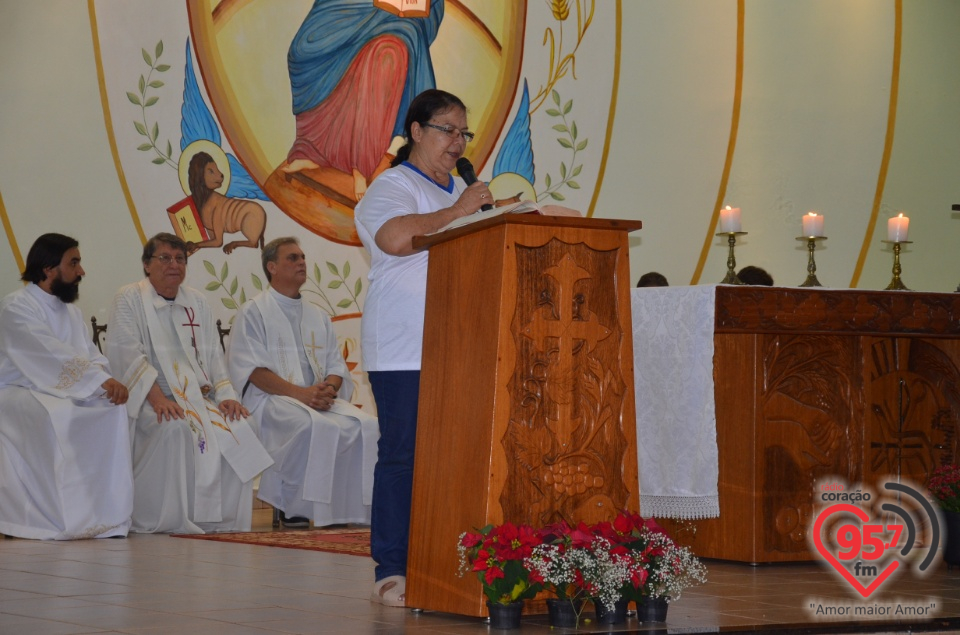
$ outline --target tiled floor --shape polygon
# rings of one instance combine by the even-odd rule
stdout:
[[[91,540],[65,543],[7,539],[0,541],[0,633],[35,635],[105,633],[152,634],[181,633],[246,635],[288,633],[486,633],[492,631],[482,619],[386,608],[368,601],[373,575],[373,562],[361,557],[199,540],[184,540],[162,535],[134,535],[125,540]],[[898,616],[899,620],[878,622],[859,616],[818,620],[809,610],[810,604],[833,608],[857,604],[849,588],[818,565],[749,566],[707,561],[710,582],[685,594],[670,607],[666,624],[640,624],[632,617],[623,626],[599,628],[593,621],[581,624],[580,632],[784,632],[953,632],[960,627],[960,571],[947,571],[945,566],[923,579],[901,578],[880,596],[860,606],[900,607],[934,604],[933,619]],[[524,617],[521,632],[550,632],[545,616]],[[270,510],[255,511],[256,529],[270,530]]]

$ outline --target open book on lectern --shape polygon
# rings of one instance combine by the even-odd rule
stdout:
[[[485,211],[479,211],[455,220],[433,233],[439,233],[471,224],[490,218],[506,214],[535,214],[551,216],[583,217],[579,211],[560,206],[550,205],[539,206],[535,201],[526,200],[521,202],[495,208]]]

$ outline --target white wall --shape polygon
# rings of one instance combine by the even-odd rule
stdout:
[[[960,3],[944,0],[904,2],[900,63],[893,144],[873,235],[867,240],[887,137],[897,6],[892,0],[749,0],[745,3],[742,105],[724,202],[742,207],[745,236],[737,249],[738,264],[764,265],[781,284],[799,284],[806,274],[806,251],[797,241],[801,215],[812,208],[825,214],[828,239],[817,255],[819,280],[829,287],[883,288],[889,280],[892,255],[884,244],[886,217],[901,209],[911,217],[911,245],[903,252],[904,281],[914,290],[953,291],[960,280],[960,260],[953,255],[960,230],[960,219],[949,208],[960,199]],[[594,73],[613,78],[614,57],[604,56],[618,39],[613,17],[621,11],[617,99],[602,181],[593,211],[596,216],[639,218],[646,226],[631,239],[632,276],[656,268],[676,284],[719,281],[725,270],[726,250],[711,224],[728,152],[736,81],[737,3],[653,0],[619,3],[598,0],[598,20],[585,39],[577,79],[568,76],[561,85],[568,95],[590,81],[591,65],[608,64]],[[115,289],[139,277],[139,238],[108,143],[99,89],[88,5],[74,0],[0,0],[0,194],[11,230],[0,246],[0,293],[17,288],[16,250],[23,256],[36,235],[56,230],[79,238],[87,275],[79,303],[85,314],[104,319]],[[587,125],[593,112],[606,119],[613,85],[577,96],[578,118]],[[542,63],[541,32],[529,26],[525,70]],[[532,2],[529,25],[550,20],[543,3]],[[602,138],[591,139],[593,169],[602,161]],[[548,122],[538,119],[534,137],[550,137]],[[582,183],[588,202],[598,182]],[[295,224],[278,222],[277,229],[301,230]],[[697,263],[705,253],[704,272],[696,278]],[[331,254],[350,248],[329,244]],[[171,2],[170,11],[183,11],[181,3]]]

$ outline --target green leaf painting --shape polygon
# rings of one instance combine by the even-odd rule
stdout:
[[[360,299],[363,289],[363,279],[358,276],[351,283],[349,277],[352,271],[351,263],[347,260],[340,269],[331,262],[326,262],[327,268],[332,275],[331,279],[324,281],[320,266],[315,262],[313,266],[313,276],[308,276],[307,283],[300,291],[308,299],[333,317],[346,312],[353,307],[356,312],[361,312]],[[225,261],[219,269],[210,261],[202,260],[204,268],[212,279],[204,287],[207,292],[221,291],[224,295],[219,298],[222,305],[228,309],[235,311],[249,299],[245,288],[240,284],[238,276],[231,276],[229,263]],[[251,285],[260,293],[266,286],[264,281],[256,274],[251,274]],[[347,296],[338,299],[332,298],[327,294],[327,290],[339,290],[341,295]],[[230,323],[234,322],[231,316]]]
[[[561,161],[559,167],[559,178],[555,180],[549,172],[545,174],[544,179],[545,189],[538,194],[537,200],[541,201],[549,198],[559,202],[567,199],[560,191],[561,188],[566,187],[577,191],[582,186],[576,181],[572,179],[582,171],[582,164],[577,163],[577,155],[587,147],[588,140],[579,138],[578,127],[576,121],[568,118],[573,109],[573,99],[565,102],[561,108],[549,108],[544,111],[549,117],[560,118],[560,122],[552,126],[553,130],[562,134],[555,139],[562,149],[570,151],[569,161]],[[554,103],[559,107],[562,100],[560,94],[553,89],[551,96]]]
[[[162,39],[156,45],[152,56],[146,49],[142,49],[142,57],[149,69],[147,75],[140,75],[137,86],[137,92],[126,92],[127,98],[132,104],[140,109],[140,118],[133,121],[135,129],[139,135],[145,138],[147,142],[138,145],[137,150],[143,152],[153,152],[151,163],[158,165],[166,165],[176,170],[178,166],[172,155],[173,146],[167,139],[162,149],[159,143],[160,127],[157,121],[150,122],[148,116],[148,109],[156,105],[160,100],[160,96],[150,93],[163,87],[165,83],[154,75],[167,72],[172,66],[158,63],[164,49]]]
[[[325,286],[322,271],[318,263],[313,263],[313,277],[308,276],[309,287],[304,287],[300,292],[313,295],[313,302],[319,306],[333,317],[342,313],[336,309],[346,310],[354,307],[357,312],[362,310],[359,299],[363,286],[362,279],[358,276],[352,285],[348,281],[352,271],[350,261],[345,261],[341,269],[335,264],[327,260],[326,267],[332,276]],[[326,290],[340,290],[346,293],[348,297],[340,299],[335,305]]]

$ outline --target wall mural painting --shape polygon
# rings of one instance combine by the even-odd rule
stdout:
[[[501,135],[502,141],[493,165],[491,187],[498,198],[565,199],[564,191],[577,190],[587,138],[580,135],[573,113],[573,99],[562,99],[558,86],[563,79],[575,79],[575,56],[593,20],[594,1],[554,1],[547,5],[554,23],[543,30],[543,48],[548,60],[546,78],[531,98],[527,78],[521,82],[521,61],[528,9],[526,2],[401,2],[415,9],[400,16],[383,2],[352,0],[316,0],[283,46],[273,45],[273,56],[264,58],[261,47],[237,46],[242,26],[232,27],[244,12],[246,21],[277,20],[269,3],[249,2],[228,11],[211,1],[189,3],[191,30],[208,93],[232,146],[274,203],[292,219],[326,239],[348,245],[360,245],[353,223],[353,209],[374,177],[387,168],[402,142],[403,121],[408,103],[422,90],[438,86],[459,95],[467,103],[477,139],[466,152],[479,171],[487,164]],[[557,136],[561,158],[555,172],[546,171],[542,187],[537,190],[530,117],[540,110]],[[270,76],[289,97],[284,108],[264,109],[260,79]],[[519,107],[509,127],[507,119],[515,98]],[[575,24],[576,32],[565,41],[563,34]]]
[[[551,0],[546,3],[462,0],[291,0],[282,4],[261,1],[195,0],[178,7],[131,8],[111,0],[96,0],[101,55],[105,78],[114,114],[121,178],[130,181],[135,216],[148,234],[170,230],[184,239],[203,265],[188,270],[188,284],[202,286],[227,313],[221,319],[228,324],[242,304],[265,288],[257,249],[276,236],[298,233],[308,256],[310,276],[302,293],[339,322],[345,354],[359,359],[358,338],[367,263],[354,226],[353,211],[372,180],[388,166],[401,144],[407,104],[422,90],[437,86],[460,96],[468,106],[471,127],[478,135],[465,152],[499,199],[561,200],[586,212],[593,192],[581,189],[581,179],[595,180],[604,150],[587,148],[590,134],[604,134],[606,117],[593,112],[587,125],[578,127],[572,92],[597,93],[597,78],[580,87],[575,64],[595,17],[595,0]],[[541,179],[538,184],[534,145],[542,145]],[[153,210],[162,203],[164,221]],[[147,25],[182,24],[164,29]],[[525,44],[527,33],[538,45]]]
[[[277,13],[268,3],[249,2],[232,12],[221,11],[223,3],[195,2],[188,7],[198,61],[205,77],[210,99],[234,148],[274,203],[298,224],[331,241],[359,247],[352,211],[374,177],[386,169],[402,142],[403,122],[409,102],[422,90],[439,86],[464,98],[471,110],[471,124],[482,141],[468,151],[477,167],[484,164],[505,121],[519,73],[525,7],[523,3],[500,3],[482,19],[460,3],[437,0],[421,3],[422,9],[398,15],[377,2],[352,0],[316,0],[304,13],[289,12],[291,37],[280,37],[268,58],[263,47],[237,47],[237,23]],[[287,96],[282,106],[268,110],[257,106],[260,94],[253,86],[264,76],[276,78],[276,89]],[[470,59],[469,83],[458,86],[445,58]],[[432,47],[447,47],[438,41],[441,31],[457,43],[454,55],[436,55]]]
[[[167,208],[173,231],[188,243],[190,255],[205,247],[221,247],[229,255],[237,247],[263,247],[266,224],[266,214],[262,206],[252,199],[267,200],[266,196],[235,157],[222,150],[220,132],[216,122],[202,98],[193,69],[189,40],[185,52],[186,59],[181,122],[180,158],[174,161],[171,142],[167,138],[164,149],[157,145],[159,137],[159,123],[148,116],[148,109],[159,102],[160,96],[153,93],[165,86],[160,76],[171,68],[160,61],[164,47],[162,40],[155,45],[153,57],[145,48],[141,52],[148,69],[140,76],[136,93],[128,92],[127,97],[132,104],[140,109],[140,118],[133,121],[136,131],[145,139],[137,150],[153,154],[152,163],[176,169],[185,197]],[[225,235],[239,232],[245,240],[231,240],[225,244]]]

